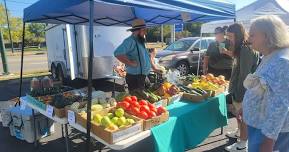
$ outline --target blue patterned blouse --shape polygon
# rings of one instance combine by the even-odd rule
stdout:
[[[249,74],[244,82],[244,86],[247,90],[244,97],[243,104],[243,118],[246,124],[253,127],[260,129],[265,136],[272,139],[277,139],[280,132],[289,132],[289,48],[281,49],[274,52],[269,55],[263,57],[262,61],[254,74]]]

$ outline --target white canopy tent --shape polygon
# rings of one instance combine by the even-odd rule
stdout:
[[[243,24],[246,30],[249,30],[251,23],[252,20],[258,17],[265,15],[276,15],[280,17],[288,26],[288,31],[289,29],[289,0],[257,0],[257,1],[241,9],[236,12],[236,22]],[[219,26],[221,27],[230,25],[234,23],[234,20],[222,20],[218,21],[214,21],[203,24],[201,28],[201,33],[214,33],[214,29]]]

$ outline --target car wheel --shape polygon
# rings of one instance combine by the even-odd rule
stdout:
[[[188,63],[185,61],[181,61],[177,64],[176,68],[180,73],[181,76],[186,75],[188,74],[190,69]]]
[[[57,72],[56,67],[53,63],[51,66],[51,70],[52,78],[55,80],[57,80],[57,76],[58,76]]]
[[[64,84],[65,80],[65,79],[62,68],[60,67],[62,66],[58,66],[57,69],[57,79]]]

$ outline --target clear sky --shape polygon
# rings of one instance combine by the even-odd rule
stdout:
[[[27,7],[38,0],[6,0],[8,10],[10,11],[13,16],[23,17],[23,9]],[[257,0],[225,0],[223,1],[228,1],[233,3],[237,6],[236,7],[237,10],[256,1]],[[0,0],[1,3],[4,4],[4,0]]]

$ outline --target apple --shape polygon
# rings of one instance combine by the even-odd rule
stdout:
[[[100,124],[102,119],[102,116],[100,114],[96,114],[95,116],[94,114],[93,121],[96,122],[98,124]]]
[[[120,117],[117,122],[117,125],[120,126],[125,125],[126,121],[126,118],[124,117]]]
[[[107,127],[107,129],[111,131],[115,131],[118,130],[118,126],[112,123],[110,123]]]
[[[147,118],[148,120],[148,115],[145,111],[141,111],[138,116],[139,117],[146,120]]]
[[[139,105],[148,105],[148,102],[145,100],[140,100],[139,103]]]
[[[120,118],[121,117],[124,115],[124,110],[122,108],[118,108],[115,112],[115,115]]]
[[[112,123],[108,116],[104,116],[101,120],[101,125],[105,127],[106,127],[110,124]]]
[[[117,124],[117,122],[119,118],[118,117],[114,117],[111,119],[112,123]]]
[[[126,121],[125,125],[128,126],[134,124],[136,122],[132,119],[126,119]]]
[[[108,113],[107,115],[111,120],[114,116],[113,113]]]

